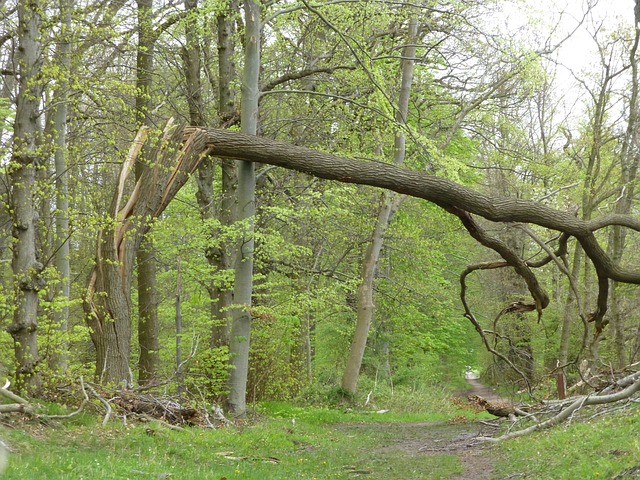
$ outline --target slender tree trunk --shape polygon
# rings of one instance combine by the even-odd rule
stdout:
[[[182,295],[181,270],[181,260],[178,256],[177,263],[176,292],[175,293],[175,325],[176,329],[175,346],[176,370],[176,380],[178,393],[182,393],[184,388],[184,375],[182,363],[182,350],[181,343],[183,330],[182,321],[181,299]]]
[[[559,351],[559,365],[566,365],[569,359],[570,341],[574,322],[575,323],[577,314],[579,307],[578,303],[580,299],[576,298],[574,293],[570,289],[567,295],[563,312],[563,318]],[[582,255],[583,251],[580,245],[576,244],[572,262],[571,277],[577,282],[579,275],[580,268],[582,264]]]
[[[233,19],[233,12],[238,8],[237,1],[233,0],[230,4],[228,11],[217,16],[218,36],[218,55],[219,81],[218,85],[219,93],[218,101],[221,122],[231,124],[237,116],[237,107],[232,87],[236,72],[234,60],[235,44],[234,38],[235,30],[235,23]],[[223,158],[219,159],[221,168],[221,184],[220,207],[218,213],[218,218],[222,226],[230,226],[236,217],[236,197],[237,175],[236,162]],[[217,298],[214,315],[217,320],[212,331],[212,338],[214,346],[228,346],[230,341],[231,309],[233,302],[233,294],[232,285],[222,283],[219,287],[214,285],[214,294]],[[219,270],[230,270],[233,266],[233,261],[235,250],[234,245],[224,245],[219,250],[217,257]]]
[[[30,392],[38,388],[40,379],[36,369],[39,358],[37,339],[38,292],[42,286],[41,273],[43,266],[36,256],[36,234],[37,213],[34,201],[36,173],[36,166],[40,163],[38,143],[39,131],[38,119],[40,115],[39,107],[43,89],[40,77],[42,64],[42,47],[40,41],[41,16],[43,7],[37,0],[26,1],[20,0],[18,4],[18,46],[16,57],[19,73],[19,89],[17,98],[13,137],[13,152],[10,166],[11,202],[14,242],[12,264],[15,300],[12,324],[7,328],[13,339],[17,370],[16,375],[19,387]]]
[[[145,237],[137,253],[138,289],[138,338],[139,350],[138,381],[141,385],[156,381],[160,361],[159,328],[157,307],[156,266],[154,247],[149,237]],[[153,29],[153,0],[137,0],[138,24],[136,114],[137,125],[151,127],[151,90],[153,74],[154,51],[156,39]],[[149,161],[144,153],[136,163],[135,170],[136,182],[140,179],[147,166],[145,161]]]
[[[361,279],[357,294],[357,315],[354,335],[341,384],[341,389],[350,394],[355,394],[360,370],[370,327],[372,322],[375,310],[374,297],[374,289],[375,275],[381,250],[383,245],[385,232],[393,215],[392,208],[394,195],[386,191],[382,196],[381,206],[373,233],[363,261]]]
[[[68,359],[68,348],[67,333],[69,313],[70,287],[70,274],[69,210],[67,158],[67,118],[68,112],[69,86],[70,45],[69,38],[71,27],[71,3],[67,0],[60,0],[60,11],[63,23],[64,36],[57,45],[57,57],[62,70],[62,78],[55,96],[56,107],[53,118],[54,130],[54,158],[56,185],[56,193],[55,228],[57,248],[55,254],[55,263],[60,279],[57,294],[61,297],[63,304],[61,308],[54,311],[54,321],[61,334],[61,341],[56,342],[55,348],[49,359],[49,364],[53,371],[66,371]]]
[[[615,213],[625,215],[631,213],[636,186],[636,182],[640,159],[638,151],[638,94],[639,87],[637,58],[636,57],[640,39],[640,17],[640,3],[636,0],[635,36],[629,57],[631,68],[631,93],[628,107],[629,111],[628,123],[620,158],[621,165],[620,172],[620,191],[615,208]],[[610,315],[614,340],[615,364],[616,368],[623,369],[627,363],[625,334],[627,322],[621,304],[623,299],[619,292],[617,282],[611,281],[611,311]],[[614,225],[610,239],[610,245],[612,260],[618,265],[622,259],[626,241],[626,229]]]
[[[251,325],[251,308],[253,285],[253,257],[254,239],[253,235],[255,208],[255,189],[256,183],[254,162],[238,161],[238,182],[237,193],[238,221],[243,222],[243,235],[237,248],[235,266],[235,278],[233,294],[234,302],[230,341],[231,369],[228,383],[229,393],[227,401],[230,412],[237,416],[246,414],[246,392],[248,372]],[[258,117],[259,83],[261,36],[261,3],[255,0],[244,0],[245,18],[245,45],[244,68],[242,81],[241,128],[243,133],[254,135],[257,133]]]
[[[370,328],[375,313],[374,294],[375,276],[383,246],[385,233],[395,213],[399,207],[404,197],[400,197],[386,190],[382,195],[375,227],[362,264],[361,280],[357,294],[356,323],[354,335],[341,384],[342,390],[351,395],[355,394],[360,370]],[[413,69],[416,50],[417,26],[417,20],[413,18],[409,22],[407,44],[403,49],[401,65],[401,83],[396,121],[401,125],[405,125],[407,120],[410,93],[413,80]],[[399,165],[404,162],[405,154],[405,139],[403,131],[399,131],[395,138],[394,153],[394,164]]]
[[[219,159],[222,170],[222,190],[219,202],[214,195],[213,186],[216,160],[212,157],[207,157],[201,163],[196,176],[198,190],[196,196],[202,218],[205,220],[217,217],[222,225],[229,225],[230,219],[229,213],[233,208],[233,194],[231,190],[235,181],[234,162]],[[233,41],[234,21],[231,15],[233,6],[230,6],[228,10],[217,16],[218,38],[219,97],[218,108],[221,119],[230,118],[235,112],[231,88],[235,73],[233,61],[234,42]],[[189,107],[191,125],[204,126],[206,122],[204,118],[205,105],[202,100],[200,75],[201,69],[200,51],[194,26],[187,27],[186,34],[187,43],[183,52],[187,90],[187,100]],[[207,287],[210,298],[212,325],[212,346],[226,346],[229,342],[229,310],[232,304],[232,287],[222,282],[211,282]],[[225,244],[218,247],[209,247],[205,249],[205,256],[213,270],[220,272],[231,268],[230,249]],[[185,10],[194,12],[197,7],[197,0],[185,0]],[[220,232],[214,229],[211,233],[212,238],[217,237]]]
[[[0,260],[4,259],[4,255],[11,244],[11,234],[12,216],[10,212],[10,204],[8,172],[4,171],[0,177],[0,224],[4,226],[0,232]],[[2,88],[0,88],[0,99],[10,105],[15,94],[16,80],[16,75],[7,75],[2,76]],[[11,286],[11,272],[7,269],[0,269],[0,287],[6,302],[10,301],[8,297],[12,295],[13,289]],[[14,61],[13,54],[14,48],[10,48],[6,60],[3,66],[6,70],[11,70]],[[4,136],[5,131],[3,127],[6,124],[8,117],[0,117],[0,139]]]

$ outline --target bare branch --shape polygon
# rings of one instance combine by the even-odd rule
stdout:
[[[306,69],[285,74],[273,80],[265,85],[261,90],[261,94],[272,90],[276,87],[287,82],[304,78],[321,73],[332,73],[337,70],[355,70],[354,66],[340,66],[328,67],[322,68]]]

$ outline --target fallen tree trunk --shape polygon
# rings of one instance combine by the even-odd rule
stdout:
[[[594,322],[598,335],[607,323],[602,319],[606,312],[610,280],[640,285],[640,270],[622,267],[616,264],[596,240],[595,232],[605,227],[617,225],[640,231],[640,220],[630,215],[608,215],[589,220],[579,219],[573,212],[556,210],[542,204],[513,197],[495,197],[486,195],[444,178],[377,161],[362,161],[311,150],[306,148],[232,131],[209,128],[207,132],[207,149],[212,155],[275,165],[299,171],[322,178],[343,182],[369,185],[424,199],[460,216],[474,214],[495,222],[510,223],[516,222],[531,223],[575,237],[591,261],[597,274],[599,290],[596,309],[590,314],[589,321]],[[535,300],[546,296],[537,290],[531,292]],[[515,266],[512,259],[504,257],[504,252],[499,252],[510,266]],[[185,136],[190,135],[193,127],[185,129]],[[531,288],[532,281],[526,283]]]

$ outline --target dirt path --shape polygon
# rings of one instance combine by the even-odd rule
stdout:
[[[401,428],[405,431],[396,437],[396,443],[387,447],[397,449],[409,454],[422,455],[445,454],[452,454],[458,456],[465,471],[461,475],[454,477],[450,480],[490,480],[493,476],[495,454],[491,452],[493,445],[488,443],[479,441],[477,437],[492,436],[496,433],[497,427],[492,426],[487,422],[472,422],[474,423],[406,424]],[[474,378],[466,378],[471,388],[463,392],[460,396],[478,395],[492,402],[506,401],[492,390],[484,385]]]
[[[494,478],[494,468],[496,453],[494,444],[481,441],[479,437],[494,437],[499,428],[491,422],[469,422],[461,420],[460,422],[438,422],[350,424],[341,427],[354,431],[377,430],[378,446],[376,450],[381,453],[414,458],[424,456],[452,455],[458,457],[463,467],[463,473],[454,477],[447,477],[447,480],[489,480]],[[459,397],[465,398],[469,395],[478,395],[492,402],[506,401],[492,390],[473,378],[466,378],[470,388],[458,393]],[[420,478],[435,479],[443,476],[431,476],[427,473]],[[390,480],[401,480],[391,477],[384,477]],[[402,480],[415,480],[403,477]]]

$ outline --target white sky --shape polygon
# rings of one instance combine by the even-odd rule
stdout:
[[[591,35],[600,26],[599,35],[601,36],[621,25],[631,27],[633,23],[634,0],[514,0],[502,3],[506,18],[502,27],[517,37],[523,38],[535,36],[543,40],[550,32],[555,43],[577,29],[574,34],[560,47],[560,60],[568,66],[577,70],[589,64],[596,49]],[[582,26],[578,26],[588,9],[590,3],[592,7]]]
[[[497,0],[497,4],[504,13],[504,17],[497,16],[492,22],[496,29],[537,49],[541,47],[546,39],[551,38],[551,44],[556,44],[572,33],[571,37],[565,40],[555,53],[554,57],[560,65],[557,70],[556,76],[557,94],[563,98],[558,99],[567,115],[573,112],[572,118],[578,118],[585,107],[580,100],[587,100],[585,96],[586,92],[575,78],[588,79],[589,73],[598,75],[603,71],[597,51],[597,45],[593,38],[596,31],[599,43],[607,43],[612,32],[622,27],[630,31],[633,26],[635,0]],[[591,4],[591,9],[581,25],[579,25],[589,8]],[[618,85],[623,87],[625,78],[621,77]],[[592,81],[586,83],[593,85]]]

